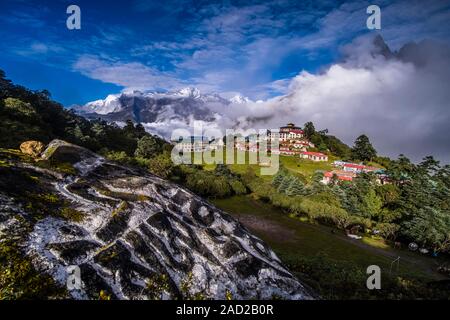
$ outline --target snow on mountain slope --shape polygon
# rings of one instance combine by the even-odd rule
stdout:
[[[252,101],[248,98],[238,95],[228,100],[217,94],[202,94],[198,89],[188,87],[175,92],[151,92],[129,91],[121,94],[109,95],[106,99],[94,101],[82,106],[75,106],[74,110],[80,114],[90,119],[100,118],[112,122],[122,123],[129,119],[143,124],[149,132],[169,138],[173,129],[178,128],[192,128],[193,121],[200,121],[206,125],[215,127],[221,118],[223,120],[223,110],[235,104],[244,104]]]
[[[105,115],[107,114],[121,111],[121,105],[119,100],[120,96],[121,95],[114,94],[110,94],[112,95],[108,95],[103,101],[102,99],[91,102],[82,107],[78,110],[84,112],[88,113],[93,112],[101,115]]]
[[[245,97],[241,95],[237,95],[233,97],[229,100],[231,103],[240,104],[245,104],[251,102],[253,102],[247,97]]]

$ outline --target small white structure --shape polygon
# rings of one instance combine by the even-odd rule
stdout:
[[[333,166],[341,168],[344,171],[356,173],[360,173],[365,172],[365,173],[379,170],[379,168],[370,166],[365,166],[367,165],[353,163],[341,161],[333,161]]]
[[[292,150],[288,147],[284,146],[280,146],[279,149],[280,154],[285,155],[294,155],[298,152]]]
[[[323,161],[328,161],[328,156],[325,154],[318,152],[300,152],[300,157],[304,159],[307,159],[318,162]]]
[[[194,152],[203,152],[209,150],[209,142],[207,138],[202,136],[203,137],[190,136],[192,137],[186,137],[182,138],[182,137],[177,141],[176,142],[175,148],[180,151],[187,152],[185,153]]]

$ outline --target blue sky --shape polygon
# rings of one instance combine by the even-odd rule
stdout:
[[[449,42],[450,1],[255,1],[152,1],[146,0],[124,1],[37,1],[11,0],[0,2],[0,66],[13,81],[34,89],[48,89],[56,100],[67,106],[85,103],[125,89],[156,90],[171,90],[188,86],[195,86],[206,92],[220,92],[225,95],[239,93],[254,99],[264,99],[285,93],[290,80],[304,70],[314,73],[320,72],[339,58],[340,47],[361,35],[375,32],[366,29],[366,9],[369,4],[378,4],[382,11],[382,36],[392,48],[397,49],[406,42],[431,38]],[[71,4],[79,5],[82,15],[82,30],[67,30],[66,25],[66,7]]]

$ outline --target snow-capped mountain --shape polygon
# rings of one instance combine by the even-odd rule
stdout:
[[[121,105],[119,100],[120,96],[116,94],[112,94],[107,96],[104,100],[102,99],[91,102],[82,107],[79,107],[78,111],[85,113],[89,113],[93,112],[101,115],[105,115],[107,114],[121,111]]]
[[[201,96],[200,90],[199,90],[196,88],[187,87],[187,88],[182,89],[174,94],[182,97],[193,98],[200,98]]]
[[[237,95],[233,97],[229,100],[231,103],[240,104],[244,104],[252,102],[248,97],[245,97],[241,95]]]
[[[90,119],[95,119],[100,118],[107,121],[112,122],[122,123],[129,119],[135,122],[142,123],[149,132],[169,138],[171,131],[175,128],[183,128],[192,126],[194,121],[201,121],[208,125],[216,125],[218,121],[222,118],[220,111],[226,108],[233,104],[243,104],[251,102],[249,98],[238,95],[230,99],[226,99],[217,94],[202,94],[198,88],[187,87],[178,91],[170,92],[154,92],[126,91],[120,94],[113,94],[109,95],[104,99],[91,102],[83,106],[78,106],[72,107],[76,112]]]

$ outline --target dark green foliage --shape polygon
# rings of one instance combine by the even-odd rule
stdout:
[[[281,170],[280,169],[274,177],[273,177],[272,181],[272,185],[276,188],[278,188],[282,182],[285,176],[285,172],[284,172]]]
[[[323,152],[329,151],[335,155],[345,160],[350,158],[351,153],[351,149],[344,143],[334,136],[326,134],[323,130],[319,132],[314,132],[311,137],[310,141],[315,144],[318,149]]]
[[[150,172],[161,177],[166,179],[172,177],[172,175],[174,175],[176,169],[172,161],[169,153],[165,152],[152,158],[145,163],[148,167]]]
[[[212,173],[207,171],[199,170],[191,173],[187,176],[186,183],[187,187],[200,195],[220,198],[225,197],[232,195],[232,191],[230,186],[226,178],[222,176],[217,176]]]
[[[134,152],[135,157],[140,157],[149,159],[162,152],[162,144],[156,137],[146,134],[145,134],[138,140],[137,145],[137,147],[135,153]]]
[[[236,176],[229,168],[227,165],[223,164],[218,164],[215,169],[214,171],[216,174],[224,176],[229,177],[231,178]]]
[[[312,122],[308,122],[304,124],[304,134],[307,139],[311,139],[316,132],[314,124]]]
[[[22,142],[29,140],[37,140],[47,143],[56,138],[80,145],[93,151],[105,154],[109,152],[124,152],[129,156],[134,156],[138,144],[138,140],[147,137],[145,141],[152,140],[153,144],[153,152],[160,153],[166,144],[163,140],[146,133],[142,125],[135,125],[129,120],[124,128],[98,120],[89,121],[82,117],[77,115],[71,110],[64,109],[61,105],[51,100],[49,91],[32,91],[20,86],[15,85],[5,78],[3,70],[0,74],[0,119],[2,124],[0,128],[0,147],[17,149]],[[142,149],[146,150],[144,142]]]
[[[242,195],[247,193],[247,189],[245,185],[241,181],[237,179],[232,179],[234,180],[229,181],[230,187],[231,185],[232,190],[235,195]]]
[[[243,194],[247,193],[247,189],[242,181],[240,176],[234,173],[225,165],[218,165],[214,171],[201,170],[201,167],[193,166],[180,166],[178,172],[173,174],[178,174],[178,181],[185,185],[194,192],[200,195],[213,198],[222,198],[231,196],[237,194]]]
[[[352,149],[352,160],[368,161],[372,161],[376,156],[376,151],[370,142],[369,138],[365,135],[363,134],[356,139],[354,146]]]
[[[375,162],[385,168],[389,168],[391,166],[392,162],[392,161],[389,157],[377,156],[372,160]]]
[[[396,211],[398,211],[400,217],[397,220],[402,227],[400,231],[403,236],[411,241],[415,241],[424,246],[432,249],[436,251],[448,251],[450,247],[450,178],[448,165],[441,167],[438,162],[431,157],[426,157],[423,162],[418,165],[414,165],[406,157],[402,156],[396,161],[394,161],[388,172],[393,179],[393,182],[399,191],[399,196],[394,203]]]
[[[306,191],[305,188],[304,184],[297,178],[293,178],[289,186],[286,191],[286,194],[289,196],[297,196],[304,195]]]
[[[286,193],[286,192],[294,178],[292,176],[288,175],[287,175],[283,177],[283,179],[279,185],[277,189],[277,192],[280,193]]]
[[[450,247],[450,215],[445,211],[434,208],[426,207],[419,209],[412,219],[405,222],[403,232],[419,243],[426,247],[431,248],[436,252],[448,250]]]

